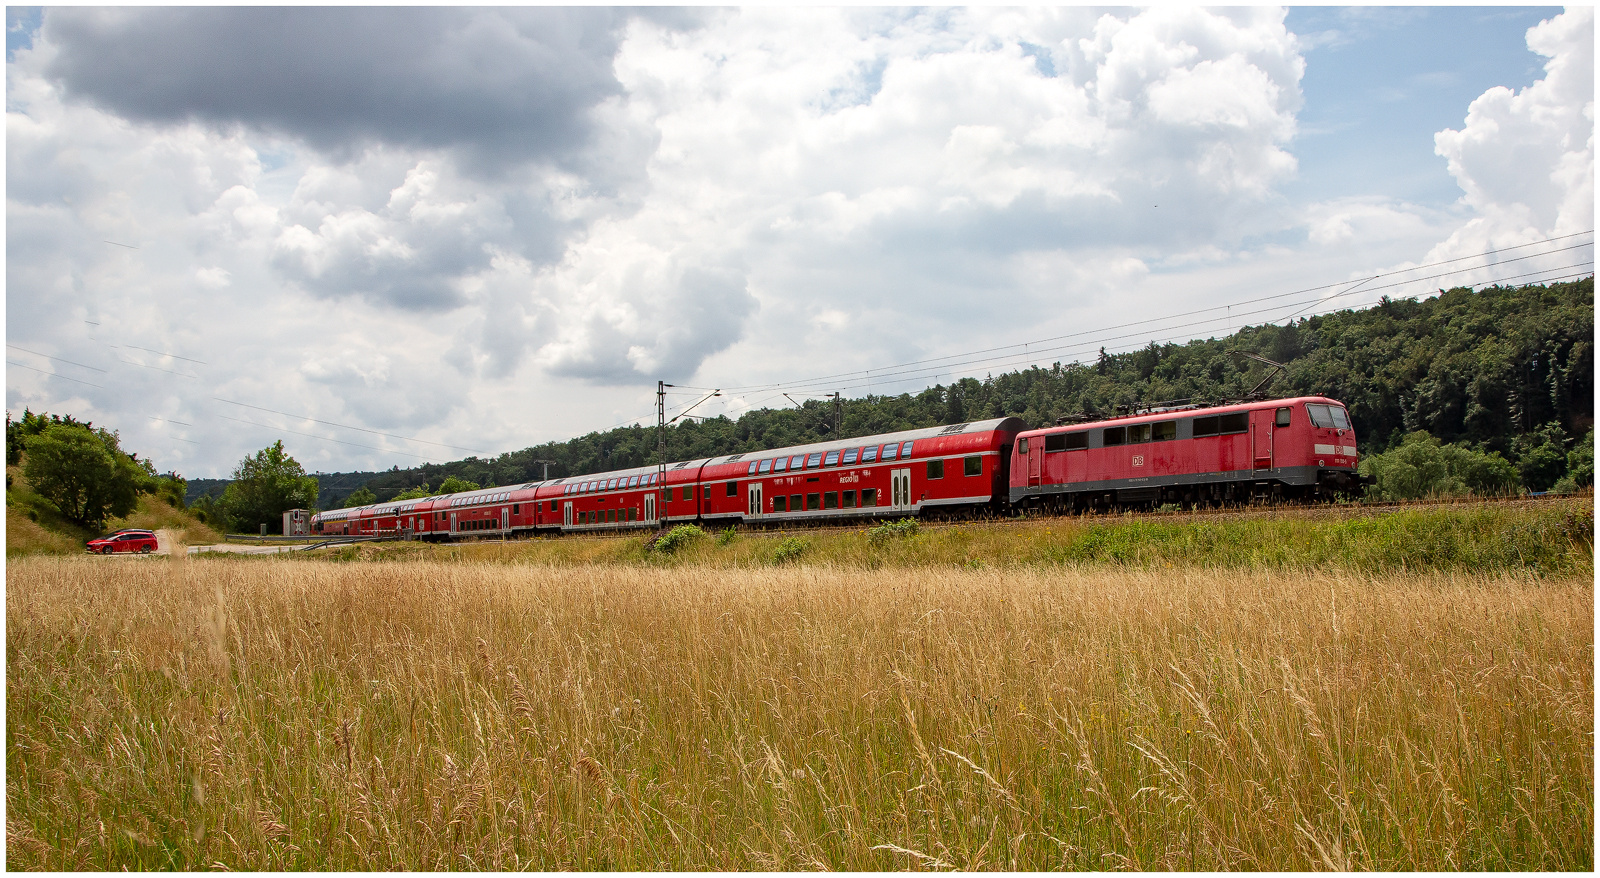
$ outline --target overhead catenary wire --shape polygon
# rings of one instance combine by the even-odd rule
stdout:
[[[958,368],[990,366],[999,367],[1015,363],[1025,356],[1028,362],[1050,359],[1070,351],[1089,350],[1127,338],[1149,338],[1144,331],[1113,336],[1096,335],[1104,332],[1159,322],[1173,317],[1218,310],[1211,308],[1164,318],[1156,318],[1060,336],[1029,343],[1034,344],[1088,335],[1096,337],[1075,343],[991,357],[982,357],[954,362],[938,362],[964,356],[959,354],[915,362],[938,364],[887,372],[872,369],[871,382],[878,383],[897,377],[920,376],[929,377],[947,373]],[[1370,294],[1408,284],[1419,283],[1478,269],[1474,268],[1448,272],[1322,297],[1306,301],[1298,301],[1231,315],[1236,318],[1276,313],[1286,308],[1317,305],[1353,293]],[[841,387],[841,378],[848,389],[859,387],[866,382],[865,369],[851,373],[841,373],[817,378],[771,385],[755,385],[736,389],[757,392],[770,389],[801,390]],[[1207,319],[1159,328],[1157,332],[1179,332],[1178,337],[1195,337],[1202,328],[1225,322],[1228,317],[1218,316]],[[1500,278],[1473,285],[1486,285],[1585,266],[1592,266],[1592,260]],[[1023,345],[1009,345],[971,353],[966,356],[1013,350]],[[1307,309],[1300,307],[1296,314]],[[856,377],[854,383],[847,380]]]
[[[1353,282],[1345,280],[1288,292],[1242,300],[1095,329],[994,347],[889,365],[807,378],[796,382],[782,382],[726,387],[726,391],[757,391],[781,388],[792,389],[798,385],[813,386],[817,382],[867,375],[865,373],[883,374],[881,370],[892,370],[958,358],[1043,344],[1090,334],[1154,323],[1321,291]],[[1579,236],[1593,234],[1592,230],[1500,249],[1377,274],[1367,278],[1364,282],[1473,259],[1482,258],[1537,245],[1557,242]],[[1532,258],[1537,258],[1593,245],[1592,241],[1497,261],[1490,265],[1478,266],[1401,281],[1373,289],[1382,289],[1484,269]],[[1311,302],[1321,301],[1333,297],[1321,297]]]
[[[228,404],[326,425],[407,441],[481,454],[489,453],[480,450],[402,436],[369,429],[331,422],[301,415],[274,410],[259,406],[218,397],[210,397],[214,400]]]

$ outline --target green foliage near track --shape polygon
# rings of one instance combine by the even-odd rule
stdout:
[[[350,557],[373,561],[435,559],[580,566],[598,564],[756,568],[788,563],[867,570],[962,567],[1007,570],[1097,567],[1152,569],[1269,569],[1296,572],[1379,574],[1398,571],[1496,574],[1589,575],[1593,567],[1593,515],[1590,497],[1535,502],[1472,503],[1406,508],[1323,508],[1164,516],[1070,517],[938,527],[891,524],[844,530],[821,530],[802,537],[758,530],[741,530],[734,540],[711,539],[695,525],[681,525],[658,537],[643,538],[638,532],[618,536],[441,545],[378,543],[364,545]],[[302,557],[309,561],[325,555],[315,551]]]
[[[1007,416],[1038,426],[1075,413],[1113,413],[1121,406],[1176,399],[1217,400],[1242,396],[1266,376],[1265,367],[1230,351],[1247,351],[1287,364],[1287,374],[1268,387],[1274,395],[1326,394],[1349,405],[1364,456],[1399,448],[1409,433],[1424,431],[1446,444],[1500,455],[1517,467],[1519,479],[1532,491],[1555,487],[1574,467],[1568,458],[1593,424],[1593,278],[1575,282],[1522,287],[1458,288],[1421,300],[1386,300],[1373,307],[1305,318],[1286,325],[1246,327],[1230,336],[1100,355],[1090,363],[1061,363],[928,388],[918,393],[843,400],[841,436],[855,436]],[[488,459],[474,457],[374,475],[365,481],[380,501],[451,476],[486,485],[514,485],[543,477],[545,459],[554,478],[654,463],[658,444],[654,426],[632,426],[536,446]],[[798,408],[756,409],[740,417],[678,423],[666,431],[668,460],[695,459],[825,440],[834,436],[832,404],[811,399]],[[347,491],[323,496],[324,509],[339,505]]]

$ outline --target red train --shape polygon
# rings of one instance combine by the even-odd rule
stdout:
[[[623,470],[317,513],[312,520],[312,533],[327,535],[390,535],[434,540],[653,528],[679,523],[742,524],[933,515],[983,515],[1032,508],[1075,510],[1170,503],[1200,505],[1263,498],[1327,498],[1359,488],[1354,432],[1343,404],[1325,397],[1302,397],[1215,407],[1154,411],[1097,422],[1028,430],[1018,418],[1006,418]]]

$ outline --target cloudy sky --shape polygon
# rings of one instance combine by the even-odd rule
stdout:
[[[695,413],[734,413],[809,395],[913,392],[935,383],[1191,337],[1463,283],[1568,277],[1593,271],[1593,9],[825,9],[7,8],[6,408],[68,413],[119,429],[125,446],[190,477],[224,477],[240,458],[280,437],[308,470],[378,469],[502,452],[653,417],[656,380],[682,385],[673,409],[694,402],[697,386],[725,390]]]

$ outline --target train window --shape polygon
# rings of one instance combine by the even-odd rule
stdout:
[[[629,508],[627,511],[627,520],[631,522],[637,520],[637,508]]]
[[[520,514],[520,504],[513,504],[512,509],[512,514]]]
[[[1249,416],[1248,412],[1237,412],[1219,416],[1219,434],[1235,434],[1249,432]]]
[[[911,457],[913,452],[913,441],[908,441],[903,443],[900,449],[900,455],[901,459],[906,459]]]
[[[853,448],[844,451],[841,461],[842,464],[847,465],[853,464],[857,462],[859,454],[859,449]]]
[[[944,461],[940,459],[926,461],[926,477],[931,480],[936,479],[942,479],[944,472]]]
[[[798,494],[789,495],[789,505],[790,511],[802,511],[802,497]]]
[[[1027,455],[1029,452],[1029,437],[1023,437],[1018,440],[1017,449],[1019,455]],[[1045,450],[1048,450],[1048,442]]]
[[[788,466],[788,457],[776,459],[773,463],[772,472],[774,473],[778,473],[786,471]]]
[[[1330,406],[1329,409],[1337,429],[1350,429],[1350,425],[1345,408],[1338,406]]]
[[[1151,425],[1152,431],[1151,441],[1167,441],[1176,439],[1177,433],[1177,421],[1164,421]]]
[[[641,478],[640,476],[635,476],[630,479],[629,487],[635,487],[639,486]]]
[[[614,523],[618,521],[618,514],[619,510],[611,509],[606,511],[605,515],[606,515],[605,521],[608,523]]]
[[[836,450],[834,451],[827,452],[824,461],[824,465],[830,467],[839,464],[840,452]]]
[[[1147,424],[1140,424],[1136,425],[1131,425],[1127,428],[1129,432],[1128,439],[1128,444],[1143,443],[1151,441],[1151,425]]]
[[[1291,408],[1287,407],[1281,407],[1276,410],[1275,417],[1275,427],[1289,427],[1291,424]]]
[[[726,483],[726,496],[732,497],[737,495],[738,481],[730,481]]]
[[[607,487],[608,490],[613,490],[624,485],[626,480],[621,478],[620,478],[610,480]]]
[[[772,498],[773,512],[787,512],[787,496],[780,495]]]
[[[842,508],[856,508],[856,490],[847,490],[842,493]]]
[[[1115,427],[1113,428],[1105,428],[1103,432],[1102,445],[1106,447],[1119,446],[1126,443],[1126,427]]]
[[[861,450],[860,463],[871,463],[876,460],[878,448],[875,445]]]
[[[772,459],[765,459],[759,462],[759,474],[766,474],[770,472],[773,461]]]
[[[982,475],[982,457],[978,454],[964,457],[964,476],[968,477]]]
[[[748,466],[747,475],[756,475],[758,472],[758,468],[761,462],[755,461],[751,461]]]
[[[804,468],[805,464],[806,455],[800,454],[791,458],[789,466],[791,470],[798,470]]]
[[[552,500],[549,503],[549,511],[553,512],[557,510],[558,506],[557,507],[558,501]]]
[[[1219,419],[1217,416],[1197,417],[1193,422],[1193,436],[1198,438],[1217,435]]]
[[[886,462],[897,459],[898,451],[898,444],[887,444],[882,447],[881,460]]]
[[[877,505],[877,490],[868,488],[861,491],[861,507],[873,507]]]
[[[805,495],[806,510],[816,510],[820,508],[820,493],[809,493]]]
[[[823,509],[834,509],[838,508],[838,492],[825,492],[823,496]]]
[[[1321,428],[1333,428],[1334,426],[1331,414],[1329,412],[1330,407],[1325,405],[1316,405],[1308,404],[1306,407],[1310,420],[1313,426]]]
[[[821,465],[823,454],[819,452],[810,455],[806,460],[805,463],[806,468],[815,468]]]

